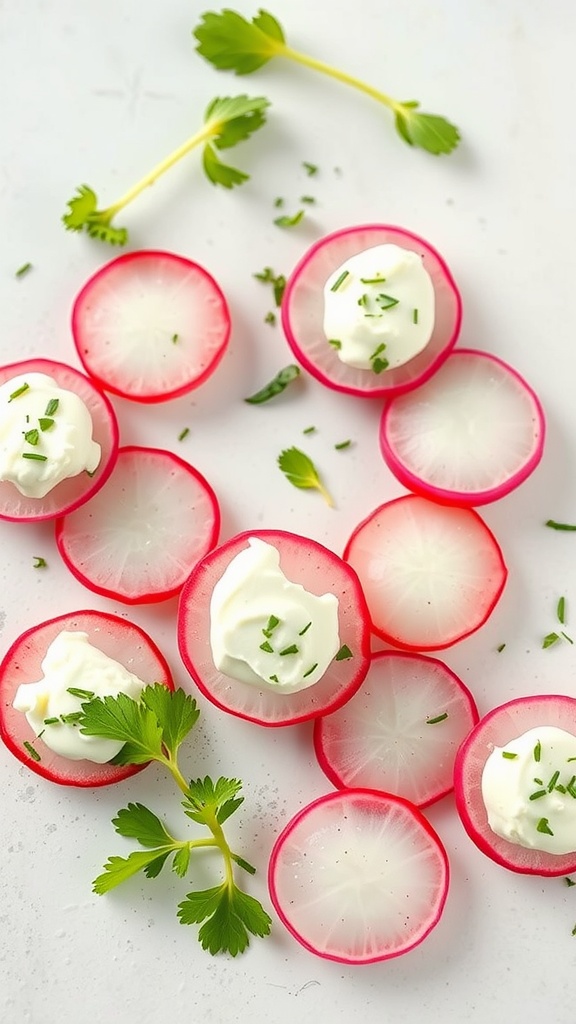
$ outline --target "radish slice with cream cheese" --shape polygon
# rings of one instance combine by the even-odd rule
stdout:
[[[106,390],[133,400],[150,403],[163,401],[183,395],[203,383],[216,368],[226,350],[230,333],[230,317],[226,301],[218,285],[206,270],[182,256],[160,251],[139,251],[121,255],[104,266],[86,283],[75,300],[72,316],[72,331],[79,356],[88,373]]]
[[[546,876],[567,875],[576,871],[576,834],[574,840],[574,853],[555,854],[513,843],[495,833],[490,827],[481,789],[482,776],[486,762],[494,747],[505,748],[510,741],[533,729],[552,726],[576,735],[576,699],[565,695],[545,694],[514,699],[490,711],[482,718],[462,744],[456,756],[454,777],[456,806],[465,830],[479,849],[499,865],[519,873]],[[564,766],[569,776],[576,773],[576,764]],[[538,813],[545,814],[545,804],[538,800]],[[535,762],[533,775],[539,776],[538,766]],[[534,783],[534,791],[538,790],[538,785]]]
[[[436,371],[455,344],[460,330],[462,312],[459,292],[446,263],[430,244],[403,228],[386,225],[375,224],[343,229],[327,236],[311,247],[294,269],[286,285],[281,309],[283,329],[296,358],[314,376],[325,385],[339,391],[363,397],[379,397],[402,393],[422,384]],[[353,256],[367,249],[384,244],[393,244],[419,254],[432,282],[435,300],[435,316],[432,336],[423,351],[402,365],[377,373],[347,365],[342,362],[328,340],[323,328],[324,304],[324,287],[331,274]]]
[[[95,495],[109,477],[116,461],[118,449],[118,427],[115,413],[108,399],[90,379],[68,365],[42,358],[35,358],[0,367],[0,384],[27,374],[41,374],[51,377],[59,388],[74,392],[85,404],[92,420],[93,439],[101,448],[100,462],[93,474],[82,472],[59,483],[42,498],[26,497],[9,481],[0,481],[0,519],[16,521],[37,521],[54,519],[76,509]]]
[[[61,556],[73,575],[90,590],[129,604],[138,604],[164,600],[177,595],[195,565],[217,542],[220,525],[219,505],[211,487],[202,475],[185,461],[168,451],[134,446],[120,448],[116,468],[105,487],[89,505],[56,522],[56,540]]]
[[[178,618],[178,642],[184,664],[200,691],[219,708],[242,718],[267,726],[284,726],[307,720],[341,706],[356,690],[364,678],[369,667],[370,639],[368,611],[356,573],[338,556],[313,540],[284,531],[259,530],[239,534],[208,554],[195,568],[180,595]],[[320,595],[330,592],[338,598],[339,645],[346,646],[351,656],[341,660],[334,658],[320,680],[313,685],[293,693],[281,693],[227,676],[215,668],[210,639],[210,604],[214,588],[235,556],[246,549],[251,538],[257,538],[275,547],[280,552],[280,569],[290,581],[301,585],[312,594]]]
[[[412,491],[449,504],[480,505],[499,499],[523,482],[538,465],[543,453],[545,429],[544,415],[539,399],[515,370],[489,353],[461,349],[451,354],[433,377],[415,391],[391,399],[385,406],[380,425],[380,445],[386,463],[401,483]]]
[[[508,574],[498,543],[479,515],[472,509],[443,506],[417,495],[406,495],[378,507],[355,529],[346,546],[344,557],[357,572],[369,607],[373,631],[384,640],[406,650],[429,651],[446,648],[477,630],[488,619],[501,594]]]
[[[110,613],[88,610],[82,610],[58,616],[26,630],[11,646],[0,663],[0,736],[10,751],[27,767],[42,777],[58,784],[80,787],[97,787],[121,781],[142,770],[146,765],[115,765],[111,763],[99,764],[86,760],[72,760],[54,753],[33,731],[24,714],[13,707],[15,694],[21,684],[34,682],[42,678],[41,663],[50,644],[61,631],[87,632],[90,643],[118,662],[148,685],[159,682],[173,690],[174,686],[170,670],[161,652],[149,636],[138,626]],[[36,760],[23,744],[30,743],[40,759]]]
[[[282,922],[298,942],[318,956],[341,963],[365,964],[398,956],[416,947],[439,922],[447,896],[449,881],[449,864],[443,845],[430,824],[412,804],[398,797],[361,788],[324,795],[300,811],[287,825],[274,844],[270,860],[268,880],[271,900]]]
[[[459,678],[439,660],[405,652],[384,651],[374,654],[368,674],[361,687],[345,705],[337,711],[316,720],[314,724],[314,746],[320,766],[333,784],[339,789],[359,787],[388,792],[403,797],[419,807],[425,807],[447,794],[453,787],[454,758],[460,744],[478,720],[478,712],[472,695]]]

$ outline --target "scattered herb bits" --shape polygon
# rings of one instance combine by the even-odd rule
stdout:
[[[246,398],[244,401],[250,404],[263,404],[284,391],[286,387],[300,376],[300,368],[294,364],[290,364],[279,371],[277,375],[265,386],[254,394]]]

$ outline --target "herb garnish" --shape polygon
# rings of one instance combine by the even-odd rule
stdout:
[[[506,759],[516,759],[518,755],[514,752],[503,750],[502,753],[502,757]]]
[[[296,487],[302,489],[315,489],[319,491],[328,505],[333,508],[334,501],[322,482],[316,467],[306,454],[297,448],[293,447],[282,452],[278,458],[278,466],[292,484]]]
[[[242,75],[255,71],[275,57],[283,57],[334,78],[359,90],[390,109],[394,115],[396,131],[405,142],[436,155],[451,152],[459,142],[459,130],[442,116],[418,112],[419,103],[415,101],[399,101],[352,76],[300,51],[296,51],[286,43],[284,31],[275,17],[262,8],[251,21],[234,11],[225,9],[220,12],[208,12],[203,15],[193,34],[198,42],[197,52],[220,70],[230,70]],[[303,166],[311,176],[318,170],[315,165],[304,162]]]
[[[315,176],[318,172],[319,169],[317,165],[311,163],[306,161],[302,161],[302,166],[305,170],[308,176]],[[202,53],[202,56],[206,56],[208,60],[211,59],[206,54]],[[267,13],[261,10],[260,14],[265,14]],[[198,48],[198,52],[202,52],[199,46]],[[256,19],[253,19],[254,24],[256,24]],[[196,37],[199,38],[199,36],[195,33]]]
[[[285,656],[299,653],[299,647],[295,644],[291,644],[284,649],[279,651],[279,656]]]
[[[276,325],[276,315],[273,311],[269,311],[264,318],[264,322],[270,325]]]
[[[57,411],[59,406],[59,398],[55,398],[49,400],[46,407],[44,416],[49,417],[53,417]]]
[[[190,432],[190,428],[188,427],[184,427],[181,431],[178,436],[178,441],[182,441],[188,436]]]
[[[55,421],[52,417],[48,417],[40,417],[38,421],[41,431],[45,432],[51,429],[55,422]]]
[[[280,307],[282,300],[286,284],[286,279],[284,275],[276,275],[271,267],[265,267],[263,271],[253,275],[256,279],[264,283],[271,283],[273,290],[274,300],[277,307]]]
[[[537,824],[536,828],[539,833],[545,834],[553,836],[554,834],[549,825],[548,818],[541,818]]]
[[[47,567],[47,561],[41,556],[33,556],[34,560],[33,564],[33,568],[38,569],[42,569]]]
[[[497,653],[501,653],[505,648],[506,647],[506,643],[501,643],[496,649]]]
[[[305,209],[301,209],[293,215],[282,215],[274,219],[274,225],[284,228],[295,226],[301,222],[305,215]]]
[[[565,624],[565,600],[564,596],[559,598],[557,605],[557,616],[558,620],[561,624]]]
[[[38,444],[39,440],[39,432],[37,428],[32,428],[34,429],[29,430],[24,433],[24,438],[26,442],[34,446]]]
[[[9,395],[8,402],[12,401],[28,391],[31,386],[27,383],[23,383],[22,385]]]
[[[94,692],[89,690],[84,689],[75,687],[68,687],[67,692],[71,695],[80,699],[88,701],[94,698],[95,696]]]
[[[347,440],[337,443],[334,446],[335,450],[342,450],[346,449],[351,446],[352,443],[350,439],[347,439]]]
[[[24,741],[23,744],[29,755],[34,761],[39,762],[41,761],[41,757],[39,753],[29,741]]]
[[[343,644],[335,656],[335,661],[348,660],[353,657],[352,651],[350,649],[346,644]]]
[[[569,876],[565,876],[564,880],[565,884],[569,887],[576,886],[576,882],[571,878]]]
[[[266,385],[261,389],[252,395],[243,400],[250,404],[261,404],[269,400],[284,391],[289,384],[300,376],[300,368],[295,364],[290,364],[279,371],[275,377]]]
[[[545,525],[550,528],[561,531],[568,531],[572,532],[576,531],[576,524],[561,523],[550,519],[546,521]]]
[[[540,762],[541,758],[541,744],[538,740],[533,751],[534,762]]]
[[[18,268],[14,275],[18,278],[20,278],[26,275],[32,268],[32,262],[27,262]]]
[[[39,453],[31,452],[22,452],[22,458],[30,460],[41,461],[47,461],[47,456]]]
[[[447,719],[449,713],[445,712],[437,716],[426,719],[426,724],[437,724]]]
[[[350,272],[348,270],[344,270],[338,277],[334,283],[330,286],[330,291],[334,292],[338,290],[346,279],[346,278],[350,276]]]
[[[234,97],[217,97],[211,101],[205,112],[203,125],[197,132],[112,205],[100,211],[96,193],[87,185],[81,185],[72,199],[68,201],[68,211],[61,217],[66,229],[78,232],[85,230],[91,237],[113,244],[124,245],[128,239],[128,229],[115,227],[113,221],[118,213],[122,210],[192,149],[199,145],[203,145],[203,166],[205,174],[211,182],[230,189],[248,180],[249,175],[222,162],[215,151],[229,148],[246,139],[266,122],[265,112],[270,102],[264,97],[251,97],[241,95]]]

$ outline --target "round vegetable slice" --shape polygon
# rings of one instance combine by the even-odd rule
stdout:
[[[270,860],[268,882],[272,902],[283,924],[304,947],[321,957],[343,963],[361,964],[388,959],[406,952],[418,945],[439,921],[448,892],[449,870],[447,855],[438,836],[417,808],[397,796],[361,789],[332,793],[311,803],[291,820],[274,844]]]
[[[137,604],[163,600],[175,596],[196,564],[217,541],[220,527],[220,513],[216,496],[205,478],[190,465],[172,453],[159,449],[127,446],[119,450],[117,465],[106,486],[88,506],[56,522],[56,538],[59,551],[70,571],[90,590],[129,604]]]
[[[455,797],[457,810],[468,835],[483,853],[502,866],[518,873],[551,876],[565,875],[576,871],[576,852],[559,855],[528,848],[508,841],[493,832],[489,825],[481,789],[482,772],[487,759],[495,746],[504,748],[511,740],[534,728],[550,725],[576,734],[576,699],[565,695],[545,694],[514,699],[492,710],[481,719],[460,747],[455,760]]]
[[[114,411],[107,397],[83,374],[65,364],[42,358],[35,358],[0,367],[0,385],[13,378],[31,373],[41,373],[53,378],[59,387],[73,392],[85,403],[92,419],[93,427],[93,439],[101,446],[101,460],[93,475],[84,472],[59,483],[44,498],[34,498],[23,496],[11,482],[0,480],[0,519],[16,521],[32,521],[49,520],[68,513],[83,504],[99,490],[108,478],[115,464],[118,448],[118,426]]]
[[[186,258],[167,252],[150,250],[123,254],[102,267],[84,286],[75,300],[72,316],[72,331],[79,356],[88,373],[106,390],[133,400],[150,403],[164,401],[184,394],[200,385],[215,369],[224,354],[230,336],[230,317],[226,301],[218,285],[206,270]]]
[[[342,705],[360,685],[369,667],[370,635],[368,612],[360,584],[354,571],[334,553],[313,540],[284,531],[259,530],[241,533],[207,555],[193,571],[180,596],[178,616],[178,643],[183,662],[200,691],[219,708],[242,718],[267,726],[285,726],[310,719]],[[280,568],[289,580],[318,596],[331,591],[339,600],[338,617],[340,645],[346,645],[351,656],[333,660],[321,680],[307,688],[293,693],[277,693],[227,676],[216,669],[210,644],[210,601],[214,587],[233,558],[247,547],[250,538],[258,538],[276,547],[280,554]]]
[[[42,678],[41,664],[48,647],[61,631],[82,631],[88,634],[90,643],[121,664],[147,684],[161,683],[172,690],[174,686],[170,670],[161,652],[149,636],[138,626],[110,613],[88,610],[79,610],[45,621],[27,630],[11,645],[0,665],[0,736],[10,751],[27,767],[42,777],[58,784],[81,787],[97,787],[121,781],[142,770],[147,765],[129,765],[99,764],[84,760],[72,760],[54,753],[31,729],[24,714],[15,710],[12,705],[18,687],[22,684],[36,681]],[[39,759],[31,754],[25,743],[31,744]]]
[[[343,556],[357,572],[370,610],[373,631],[384,640],[406,650],[431,651],[448,647],[478,629],[488,618],[502,593],[507,574],[501,551],[493,535],[477,513],[472,509],[443,506],[416,495],[406,495],[378,507],[356,528],[348,542]]]
[[[365,397],[379,397],[405,392],[424,382],[436,371],[455,344],[460,330],[462,312],[460,295],[446,263],[430,244],[403,228],[387,225],[374,224],[347,228],[328,235],[312,246],[296,266],[287,283],[281,308],[282,322],[286,337],[297,359],[314,376],[325,385],[339,391]],[[364,250],[382,244],[394,244],[420,254],[432,281],[435,298],[435,324],[431,339],[424,350],[405,364],[380,373],[355,368],[342,363],[323,331],[324,285],[331,274],[352,256]]]
[[[479,505],[499,499],[523,482],[538,465],[543,453],[545,430],[544,414],[537,396],[516,371],[499,359],[485,352],[463,349],[451,354],[433,377],[415,391],[393,398],[385,404],[380,427],[380,445],[386,463],[402,484],[412,491],[448,504]]]
[[[368,674],[361,687],[345,705],[335,712],[317,719],[314,724],[314,746],[320,766],[333,784],[339,789],[359,787],[395,794],[420,807],[425,807],[447,794],[453,787],[454,758],[460,744],[478,720],[478,712],[472,695],[459,678],[441,661],[415,654],[385,651],[374,654]]]

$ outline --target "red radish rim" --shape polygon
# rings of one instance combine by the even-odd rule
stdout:
[[[473,694],[455,672],[439,659],[413,652],[397,650],[399,651],[379,651],[372,654],[370,667],[364,683],[344,707],[344,713],[350,703],[361,696],[363,687],[369,684],[370,671],[378,662],[392,659],[417,661],[439,667],[454,683],[461,696],[472,724],[470,728],[479,721],[479,713]],[[339,790],[357,789],[357,785],[349,786],[336,766],[326,753],[326,731],[332,725],[333,714],[319,716],[314,722],[313,731],[313,744],[318,764],[330,782]],[[409,801],[421,810],[440,800],[454,789],[452,774],[446,786],[423,801]],[[372,785],[368,788],[378,792],[391,792]],[[401,794],[396,794],[402,799],[409,799]]]
[[[324,385],[340,392],[361,397],[377,398],[399,394],[409,391],[428,380],[444,361],[455,345],[460,332],[462,317],[462,301],[458,288],[444,259],[432,245],[409,230],[388,224],[368,224],[340,229],[329,234],[311,246],[297,264],[289,277],[284,293],[281,309],[282,326],[288,342],[296,358],[307,371]],[[423,254],[434,265],[454,303],[453,320],[445,342],[432,359],[427,349],[396,370],[388,370],[381,384],[372,387],[368,378],[365,383],[343,383],[318,366],[305,352],[292,327],[291,306],[295,299],[295,293],[311,260],[334,242],[363,234],[377,236],[370,244],[375,245],[380,242],[391,241],[415,251],[424,250]],[[342,372],[342,363],[327,343],[324,355],[328,367],[338,368]],[[352,246],[346,258],[368,247],[366,243],[358,248]],[[342,255],[334,264],[333,271],[344,261]],[[356,375],[369,372],[356,370]]]
[[[55,525],[55,537],[58,550],[65,564],[74,577],[88,589],[95,593],[131,605],[147,604],[167,600],[178,595],[184,585],[184,581],[164,590],[148,590],[133,596],[102,586],[87,576],[71,558],[66,547],[66,532],[73,522],[70,516],[57,518]],[[176,464],[180,470],[184,470],[190,476],[200,485],[211,506],[213,517],[213,523],[205,544],[206,553],[217,543],[221,524],[221,516],[219,504],[214,490],[202,474],[187,462],[174,453],[167,450],[134,445],[120,447],[117,454],[119,461],[124,454],[141,453],[148,455],[159,455]]]
[[[379,431],[379,438],[382,455],[388,467],[401,484],[414,493],[430,498],[438,503],[452,505],[481,505],[490,503],[503,497],[520,485],[537,467],[543,455],[546,431],[544,410],[538,396],[518,371],[498,357],[490,353],[470,348],[460,348],[448,355],[446,362],[462,357],[476,356],[493,362],[512,377],[531,400],[538,429],[535,433],[536,437],[534,449],[526,462],[501,484],[481,491],[465,491],[451,490],[429,483],[409,469],[396,453],[388,439],[388,423],[394,411],[394,396],[387,401],[382,414]]]
[[[119,431],[115,412],[108,398],[89,377],[67,364],[45,358],[33,358],[0,367],[0,385],[13,377],[28,373],[43,373],[54,378],[58,386],[74,392],[86,403],[93,420],[93,439],[101,445],[102,453],[100,462],[93,477],[84,472],[59,483],[43,499],[24,497],[10,482],[0,482],[0,520],[19,522],[30,522],[50,520],[70,512],[82,505],[98,492],[111,474],[117,458],[119,439]],[[16,504],[22,510],[16,512]]]
[[[470,791],[472,787],[478,796],[481,792],[481,774],[492,745],[503,746],[511,739],[510,735],[504,736],[496,742],[490,739],[491,731],[498,727],[498,719],[515,710],[521,715],[525,709],[529,712],[528,719],[531,724],[522,724],[517,730],[516,735],[523,733],[530,728],[550,724],[566,729],[566,722],[576,722],[576,699],[563,694],[546,694],[516,698],[491,710],[480,720],[460,747],[455,760],[455,801],[457,810],[465,830],[478,849],[499,865],[516,873],[550,877],[566,875],[576,871],[576,852],[559,855],[534,850],[511,843],[492,832],[489,826],[481,795],[473,814],[470,808]],[[481,757],[476,757],[475,750],[483,741],[484,734],[486,750]],[[565,708],[565,714],[561,715],[559,705]],[[478,762],[471,765],[472,757]]]
[[[268,728],[282,727],[310,720],[343,705],[360,686],[369,667],[370,649],[369,616],[361,586],[355,571],[333,552],[312,539],[281,530],[266,529],[245,531],[236,535],[210,552],[198,563],[181,591],[178,610],[178,646],[183,663],[195,685],[215,706],[232,715]],[[211,579],[216,564],[218,568],[218,580],[233,557],[246,547],[250,538],[257,538],[272,544],[285,545],[289,556],[291,546],[305,544],[309,553],[313,551],[321,560],[328,560],[346,580],[348,606],[355,609],[356,616],[353,624],[357,638],[351,641],[354,658],[349,661],[332,662],[324,677],[307,690],[289,694],[275,695],[277,701],[281,702],[287,713],[279,718],[272,720],[244,711],[217,697],[205,680],[202,668],[198,668],[199,659],[205,658],[215,678],[223,681],[230,692],[261,693],[255,686],[226,677],[215,669],[211,655],[209,639],[209,602],[216,579]],[[327,676],[336,675],[345,677],[350,674],[346,668],[353,661],[356,666],[349,679],[338,683],[337,696],[320,708],[313,707]],[[296,712],[290,708],[302,700],[302,694],[307,694],[310,709]],[[341,644],[351,640],[351,627],[346,626],[346,633],[339,636]],[[327,588],[319,584],[316,593],[324,593]],[[341,623],[341,614],[348,615],[348,607],[338,614]],[[283,552],[280,546],[281,564]]]
[[[231,322],[229,309],[224,293],[214,278],[205,268],[181,255],[161,250],[147,249],[122,254],[114,258],[93,274],[78,293],[72,309],[71,326],[74,343],[79,357],[87,373],[103,390],[130,400],[148,404],[159,403],[183,396],[198,387],[211,376],[222,359],[229,343],[231,331]],[[95,285],[99,283],[101,278],[107,276],[112,267],[151,258],[159,258],[173,261],[194,270],[210,286],[221,305],[221,313],[224,327],[220,346],[204,370],[181,385],[165,391],[157,391],[153,390],[136,394],[127,389],[120,388],[93,367],[82,346],[82,329],[81,320],[84,304],[90,300],[90,293]]]
[[[504,560],[501,548],[493,533],[481,517],[474,509],[460,506],[449,506],[474,517],[488,535],[492,543],[502,576],[500,583],[487,607],[482,619],[475,625],[447,642],[439,644],[412,644],[404,642],[375,623],[369,610],[372,632],[381,639],[393,645],[401,650],[424,653],[444,650],[471,635],[484,625],[492,613],[500,598],[504,589],[508,574],[508,570]],[[345,547],[342,557],[347,560],[355,539],[362,530],[367,525],[386,507],[413,499],[431,501],[423,496],[408,494],[384,503],[372,511],[353,531]]]
[[[442,915],[448,894],[450,878],[450,869],[448,857],[442,841],[430,823],[418,809],[408,801],[396,795],[360,787],[326,794],[314,800],[295,814],[277,837],[273,846],[268,865],[268,888],[271,901],[278,916],[289,933],[305,948],[320,958],[340,963],[359,965],[380,962],[401,956],[418,946],[430,933],[438,923]],[[296,927],[291,922],[278,899],[275,875],[283,845],[302,819],[319,807],[327,803],[362,796],[387,804],[394,803],[406,809],[418,823],[437,851],[443,871],[443,881],[442,892],[434,914],[426,930],[410,944],[397,951],[364,959],[351,958],[318,950],[300,934]]]
[[[24,656],[32,638],[41,630],[47,633],[46,646],[36,654],[39,675],[41,662],[45,652],[51,641],[61,630],[72,626],[85,632],[93,639],[92,632],[99,629],[108,630],[113,634],[119,627],[123,633],[130,632],[142,645],[144,652],[159,666],[158,678],[149,682],[160,682],[171,690],[175,690],[172,675],[165,657],[150,636],[139,626],[111,613],[87,609],[83,609],[46,620],[25,630],[11,645],[0,663],[0,738],[15,757],[28,768],[43,778],[60,785],[84,788],[95,788],[122,781],[142,771],[149,762],[141,765],[120,765],[91,763],[87,760],[74,761],[53,753],[35,734],[21,712],[16,712],[12,707],[12,699],[20,682],[33,681],[19,678],[15,686],[10,680],[14,668],[19,669],[18,660],[24,650]],[[10,726],[12,722],[16,725],[18,733],[42,751],[46,750],[56,768],[48,769],[42,761],[36,762],[15,738],[14,731]]]

